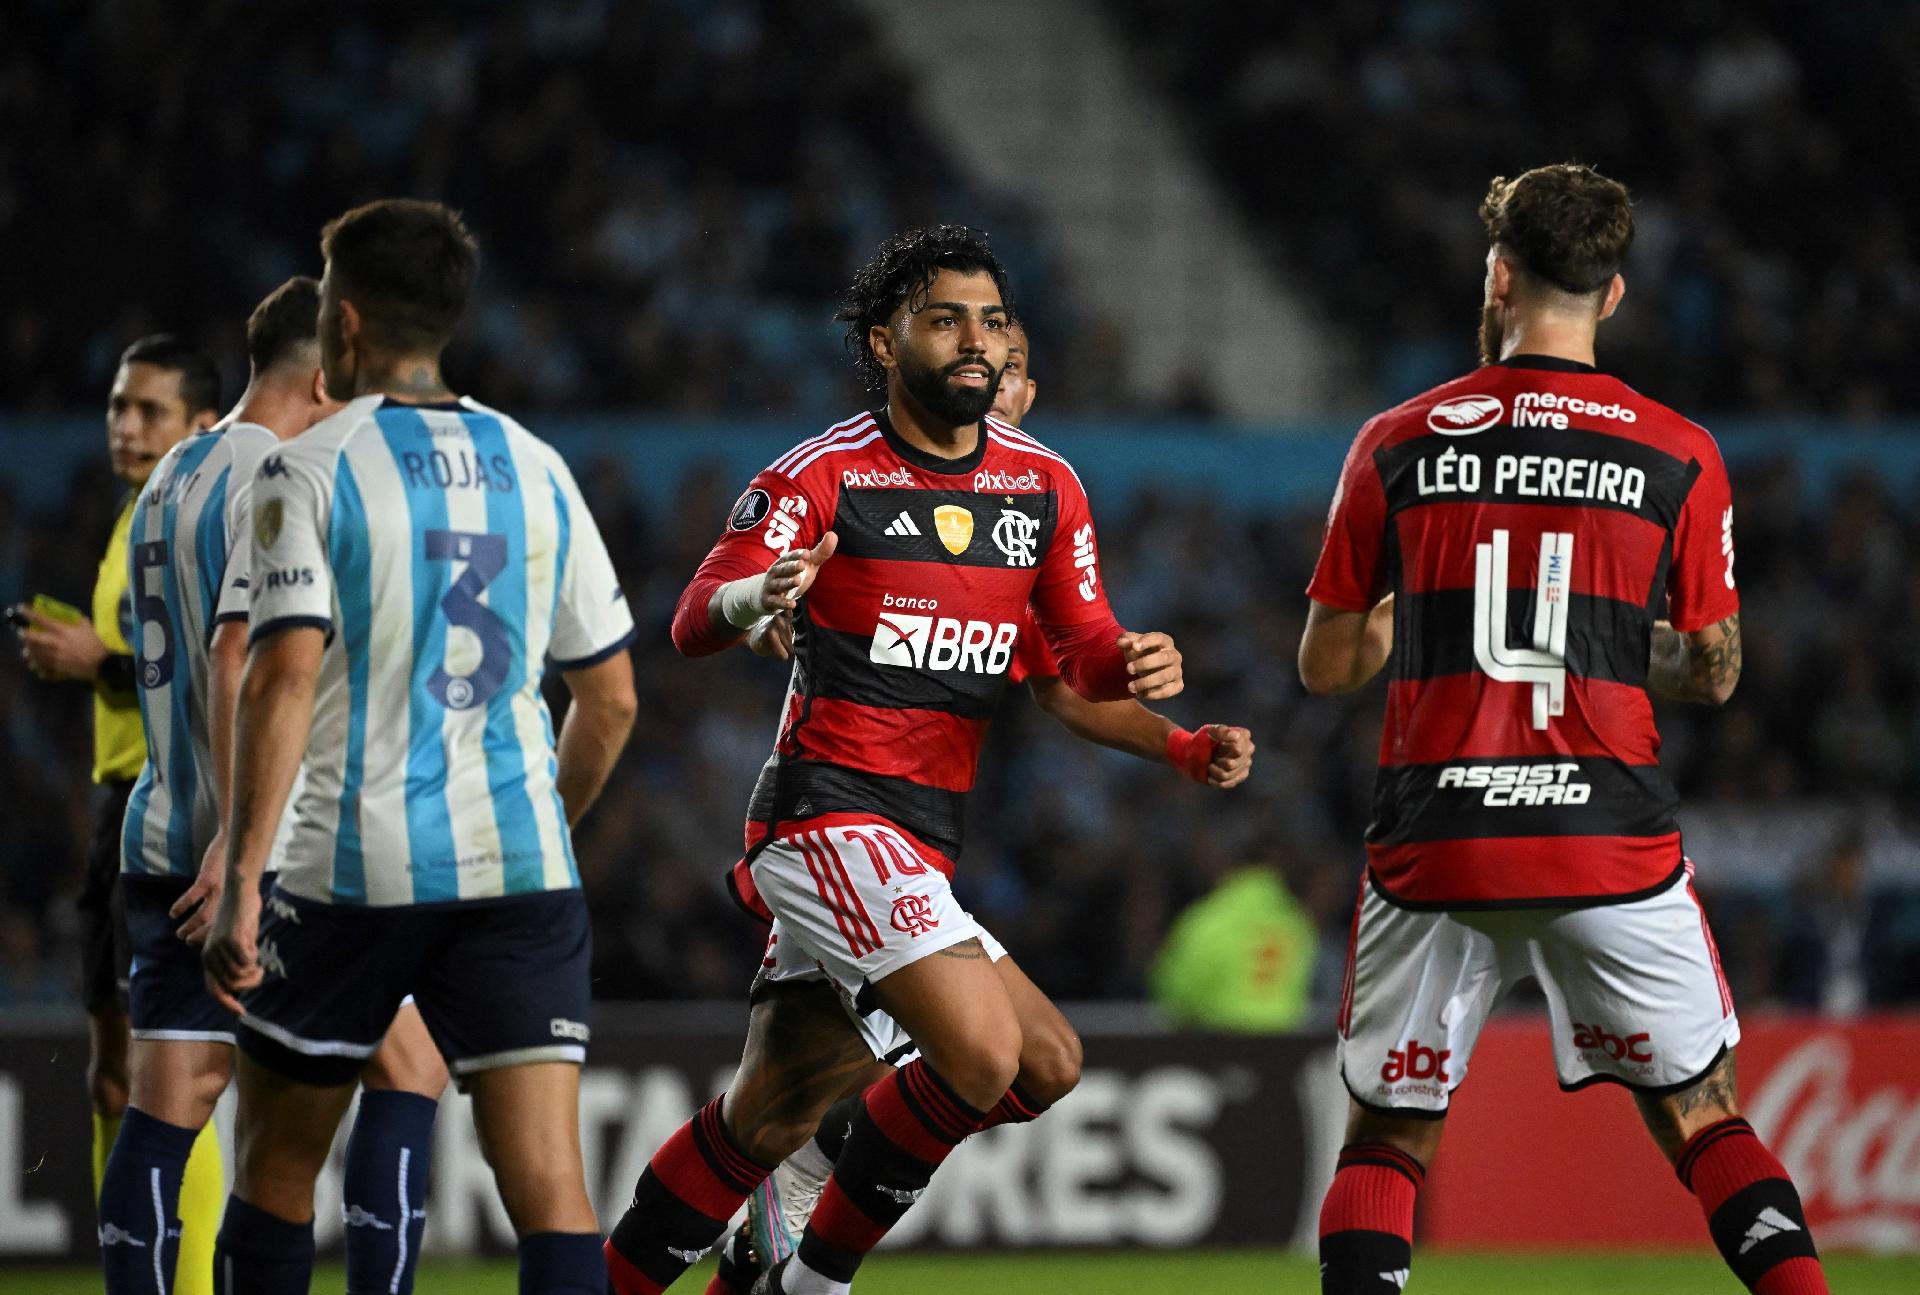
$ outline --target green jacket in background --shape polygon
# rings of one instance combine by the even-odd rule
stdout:
[[[1255,866],[1236,871],[1177,917],[1150,972],[1150,987],[1156,1005],[1170,1022],[1183,1027],[1251,1032],[1283,1032],[1299,1025],[1307,1013],[1317,934],[1313,924],[1272,869]]]

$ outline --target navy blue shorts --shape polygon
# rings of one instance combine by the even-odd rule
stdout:
[[[199,947],[189,945],[175,934],[180,922],[167,911],[192,884],[191,878],[125,873],[120,877],[131,957],[129,980],[129,1008],[132,1037],[141,1040],[235,1042],[237,1020],[207,992]]]
[[[548,1061],[583,1062],[589,1034],[591,937],[586,901],[578,890],[419,906],[370,907],[316,903],[275,888],[262,910],[258,957],[267,977],[246,999],[239,1046],[250,1059],[294,1082],[329,1087],[353,1082],[379,1046],[404,998],[410,994],[457,1082],[486,1069]]]

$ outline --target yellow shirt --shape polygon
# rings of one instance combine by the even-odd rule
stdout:
[[[95,757],[92,775],[95,782],[132,780],[139,775],[147,754],[137,695],[114,692],[95,685]],[[129,536],[136,495],[129,492],[99,566],[91,607],[93,628],[111,653],[132,655],[127,635],[132,628],[129,589]]]

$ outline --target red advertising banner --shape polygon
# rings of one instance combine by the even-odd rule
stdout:
[[[1490,1022],[1475,1051],[1467,1079],[1455,1095],[1444,1142],[1422,1196],[1421,1238],[1426,1245],[1467,1247],[1704,1247],[1709,1240],[1697,1206],[1652,1144],[1625,1089],[1604,1084],[1568,1095],[1557,1088],[1544,1019]],[[1813,1017],[1761,1016],[1744,1020],[1737,1079],[1743,1112],[1792,1173],[1821,1248],[1920,1249],[1920,1017],[1880,1016],[1839,1023]]]

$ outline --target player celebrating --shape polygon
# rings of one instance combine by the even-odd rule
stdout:
[[[1741,673],[1728,477],[1709,434],[1595,368],[1595,331],[1619,304],[1634,221],[1626,189],[1583,166],[1562,165],[1495,180],[1480,210],[1490,238],[1479,369],[1369,421],[1347,457],[1314,578],[1299,671],[1316,695],[1353,690],[1393,660],[1380,770],[1339,1026],[1341,1070],[1353,1099],[1347,1141],[1321,1215],[1322,1290],[1339,1295],[1397,1291],[1407,1283],[1415,1198],[1483,1022],[1507,983],[1534,975],[1547,997],[1561,1086],[1610,1081],[1630,1088],[1651,1133],[1705,1211],[1713,1238],[1735,1275],[1760,1295],[1809,1295],[1827,1288],[1794,1184],[1736,1109],[1733,1052],[1740,1030],[1675,824],[1676,797],[1660,768],[1649,691],[1675,700],[1724,704]]]
[[[227,1295],[305,1292],[313,1269],[312,1187],[359,1073],[409,992],[454,1072],[471,1091],[480,1135],[519,1241],[522,1291],[603,1295],[606,1277],[580,1159],[576,1091],[588,1033],[588,923],[567,831],[597,796],[629,732],[636,704],[625,653],[633,625],[604,546],[564,461],[509,418],[446,389],[438,361],[469,296],[478,250],[456,214],[434,203],[384,200],[347,212],[326,227],[319,331],[326,388],[345,408],[262,462],[255,484],[250,656],[237,710],[228,874],[204,955],[210,987],[231,1006],[250,988],[240,1039],[237,1173],[216,1257]],[[303,756],[307,776],[264,922],[257,885]],[[550,656],[575,696],[556,750],[539,682]]]
[[[125,996],[129,965],[128,937],[120,886],[122,826],[129,797],[146,758],[134,657],[126,640],[134,622],[129,584],[128,541],[136,494],[165,454],[180,441],[218,420],[220,377],[210,357],[177,336],[162,334],[136,340],[121,356],[111,389],[107,417],[108,442],[114,474],[131,487],[101,561],[89,619],[61,620],[29,606],[15,610],[23,624],[23,657],[39,678],[85,682],[94,689],[95,784],[85,884],[78,903],[82,919],[83,1001],[89,1024],[88,1080],[93,1113],[93,1178],[98,1192],[128,1099],[129,1026]],[[183,1295],[205,1295],[218,1214],[222,1175],[216,1137],[209,1131],[200,1138],[189,1161],[181,1207],[185,1225],[180,1245],[194,1276],[182,1284]]]
[[[270,293],[247,321],[250,381],[229,419],[176,445],[154,471],[134,513],[130,579],[136,620],[136,667],[149,758],[132,796],[122,835],[125,901],[132,942],[130,1105],[106,1168],[102,1191],[102,1250],[109,1291],[149,1291],[176,1278],[176,1247],[158,1231],[174,1214],[187,1156],[232,1071],[233,1017],[205,991],[198,954],[187,945],[205,932],[225,869],[224,835],[217,830],[228,801],[233,705],[244,660],[250,567],[251,487],[256,467],[269,451],[339,407],[323,393],[315,331],[319,294],[316,280],[297,276]],[[372,1065],[348,1149],[348,1269],[354,1288],[409,1291],[424,1213],[422,1196],[434,1113],[446,1076],[414,1010],[408,1008]],[[411,1188],[406,1219],[376,1228],[367,1221],[389,1214],[397,1180]],[[212,1280],[212,1220],[197,1270],[179,1276],[201,1290]]]
[[[947,1152],[1002,1108],[1030,1116],[1031,1089],[1013,1086],[1023,1062],[1022,1010],[1059,1013],[1008,960],[993,961],[985,933],[954,898],[949,880],[980,744],[1029,601],[1070,685],[1090,699],[1165,698],[1180,688],[1180,657],[1165,634],[1124,634],[1107,608],[1085,496],[1067,463],[1034,440],[986,417],[1008,358],[1005,273],[978,232],[944,225],[892,238],[857,277],[841,313],[858,367],[888,402],[797,446],[754,480],[679,604],[675,645],[695,656],[726,648],[765,614],[795,611],[794,670],[777,746],[750,804],[750,873],[755,890],[778,919],[770,976],[787,964],[819,965],[855,1017],[877,1006],[917,1041],[923,1055],[869,1089],[798,1251],[760,1284],[793,1295],[847,1291],[861,1259],[918,1196]],[[756,1005],[734,1084],[656,1152],[608,1246],[610,1272],[621,1295],[660,1291],[718,1240],[728,1218],[775,1164],[807,1141],[850,1074],[868,1062],[823,1030],[824,1056],[794,1056],[819,1045],[812,1033],[771,1035],[766,1004]],[[798,1090],[778,1088],[775,1078],[798,1073],[816,1077]]]
[[[864,1032],[884,1060],[860,1068],[820,1123],[818,1134],[776,1168],[748,1199],[748,1219],[722,1249],[721,1264],[705,1295],[746,1295],[760,1268],[772,1266],[794,1251],[829,1176],[866,1088],[886,1077],[891,1064],[906,1064],[918,1055],[910,1040],[877,1010],[866,1015]],[[1036,703],[1078,737],[1153,761],[1164,761],[1197,781],[1224,789],[1238,786],[1250,773],[1255,744],[1246,728],[1214,724],[1192,733],[1135,701],[1088,702],[1066,684],[1029,609],[1009,669],[1009,682],[1026,681]],[[762,980],[756,1000],[768,1004],[771,1034],[796,1033],[809,1021],[833,1025],[843,1037],[849,1030],[824,981],[809,968],[788,963],[782,993],[769,992],[776,982]],[[1054,1058],[1045,1089],[1060,1096],[1077,1085],[1081,1055],[1080,1040],[1062,1015],[1054,1011],[1022,1014],[1023,1068],[1037,1070],[1039,1056]],[[1024,327],[1016,322],[1009,330],[1008,356],[991,411],[1006,426],[1018,428],[1038,394],[1029,372],[1030,351]],[[756,653],[784,661],[791,656],[791,615],[765,617],[749,632],[748,644]],[[751,877],[743,865],[736,865],[735,888],[744,896],[751,893]],[[808,1081],[796,1075],[780,1086],[789,1088]],[[773,916],[760,904],[755,914],[770,922]]]

